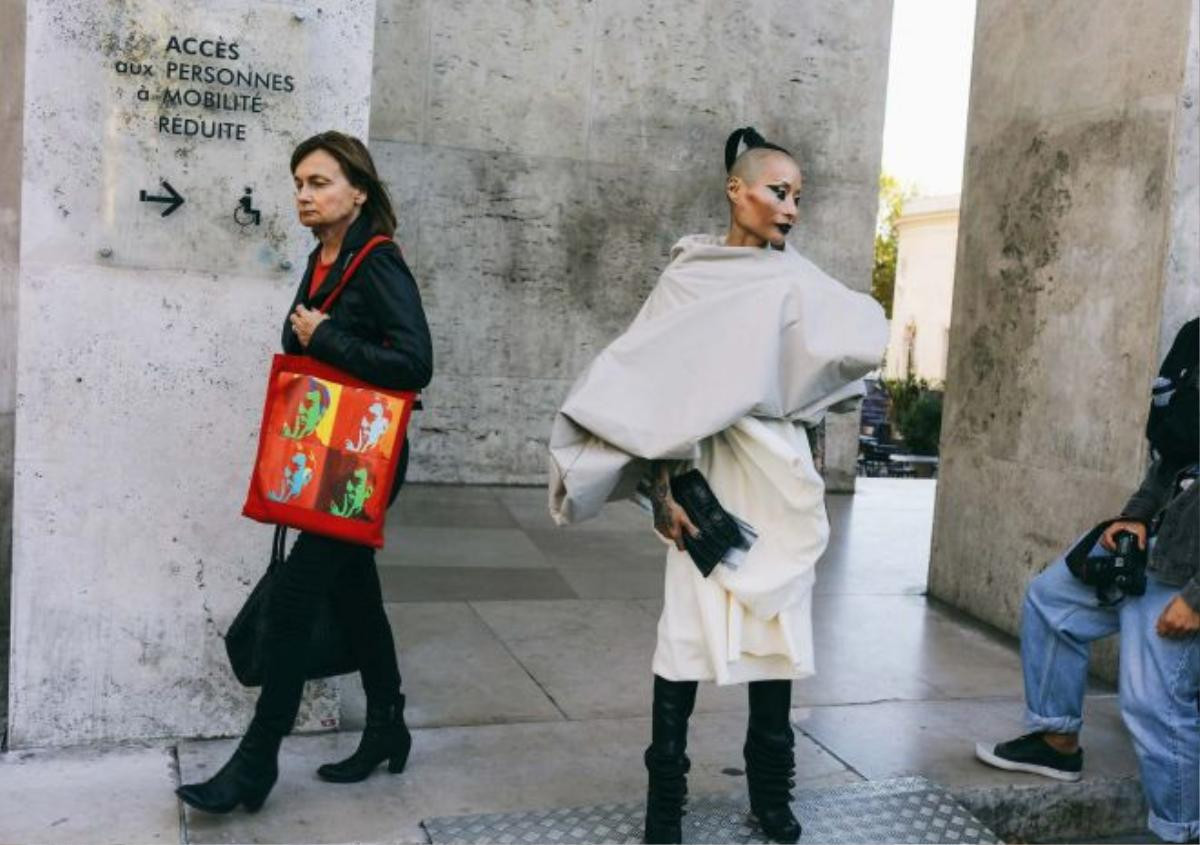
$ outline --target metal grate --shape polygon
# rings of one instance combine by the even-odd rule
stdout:
[[[944,790],[923,778],[910,777],[829,788],[798,791],[792,805],[805,830],[800,842],[829,843],[996,843],[1000,841]],[[641,843],[644,805],[626,802],[567,808],[433,818],[421,822],[434,845],[466,845],[477,843],[508,845],[611,843]],[[758,843],[767,842],[741,797],[703,796],[690,800],[683,828],[685,843]]]

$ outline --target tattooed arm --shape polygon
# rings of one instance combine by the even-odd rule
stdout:
[[[649,498],[652,506],[655,530],[663,537],[674,542],[678,550],[684,551],[683,531],[687,530],[693,537],[700,533],[681,506],[676,503],[671,494],[670,486],[671,466],[668,461],[653,461],[651,465]]]

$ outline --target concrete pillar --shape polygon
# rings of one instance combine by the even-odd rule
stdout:
[[[295,142],[331,126],[367,135],[374,1],[350,0],[329,6],[171,0],[83,1],[30,4],[26,37],[26,79],[15,470],[10,744],[14,747],[147,737],[241,733],[249,719],[252,694],[238,686],[227,665],[221,635],[268,560],[271,529],[239,517],[254,453],[266,375],[311,237],[295,220],[288,161]],[[302,715],[301,728],[336,724],[337,696],[319,684]],[[236,214],[247,188],[260,218]]]
[[[14,409],[16,397],[16,340],[21,172],[24,64],[25,0],[0,0],[0,18],[9,23],[0,29],[0,74],[7,82],[0,90],[0,737],[4,735],[8,710],[8,668],[11,571]]]
[[[412,478],[445,482],[544,483],[549,422],[572,380],[601,347],[627,326],[664,265],[672,242],[685,233],[725,230],[723,143],[730,130],[747,123],[796,152],[806,176],[795,245],[838,279],[859,290],[869,290],[892,4],[884,0],[859,3],[701,0],[615,0],[592,4],[511,0],[380,0],[371,141],[402,210],[401,238],[424,297],[435,339],[436,378],[426,394],[426,410],[415,418]],[[852,487],[858,428],[857,415],[830,415],[826,474],[832,489]]]
[[[1200,1],[1192,0],[1187,52],[1183,83],[1177,98],[1176,122],[1175,126],[1174,183],[1172,187],[1169,243],[1164,273],[1161,335],[1159,346],[1160,357],[1165,356],[1180,326],[1189,319],[1200,314],[1200,101]]]
[[[1015,633],[1025,584],[1087,527],[1118,511],[1142,477],[1148,455],[1143,435],[1151,381],[1175,329],[1198,310],[1196,43],[1197,5],[1189,0],[1106,0],[1085,4],[1045,4],[1035,0],[985,0],[978,12],[943,431],[930,580],[932,594],[1004,630]]]

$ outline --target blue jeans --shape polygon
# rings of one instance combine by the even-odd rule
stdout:
[[[1026,720],[1032,730],[1071,734],[1080,731],[1091,642],[1120,631],[1119,702],[1124,721],[1132,737],[1149,806],[1148,827],[1162,839],[1179,843],[1198,837],[1200,828],[1200,635],[1179,640],[1162,638],[1154,630],[1158,617],[1179,590],[1149,577],[1144,596],[1127,597],[1114,607],[1101,607],[1093,587],[1085,585],[1073,576],[1061,557],[1029,584],[1022,613],[1021,652],[1026,698]],[[1106,554],[1097,543],[1091,555]]]

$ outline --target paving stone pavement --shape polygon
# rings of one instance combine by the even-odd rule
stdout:
[[[425,842],[424,819],[473,813],[499,813],[641,801],[645,786],[640,754],[649,738],[650,660],[662,591],[663,548],[644,513],[629,503],[617,503],[586,525],[556,530],[547,515],[545,489],[409,485],[389,516],[388,545],[378,558],[388,614],[392,620],[414,736],[414,752],[403,775],[377,774],[361,785],[333,786],[316,779],[315,766],[352,750],[365,705],[355,677],[341,679],[342,731],[290,737],[283,745],[280,781],[260,813],[212,817],[181,808],[170,791],[177,782],[206,777],[232,752],[232,740],[171,742],[145,746],[6,753],[0,759],[0,842]],[[982,812],[1018,806],[989,799],[1000,789],[1031,803],[1051,784],[1033,776],[999,772],[973,760],[974,741],[1006,738],[1021,731],[1021,676],[1015,641],[984,629],[924,596],[935,481],[861,478],[858,494],[828,497],[833,539],[818,571],[814,608],[817,676],[796,685],[793,698],[799,784],[805,790],[923,775]],[[690,736],[692,794],[744,792],[741,753],[746,708],[745,689],[702,685]],[[1085,792],[1123,797],[1104,818],[1113,829],[1088,833],[1116,835],[1141,823],[1130,782],[1137,770],[1111,687],[1095,682],[1087,705]]]

